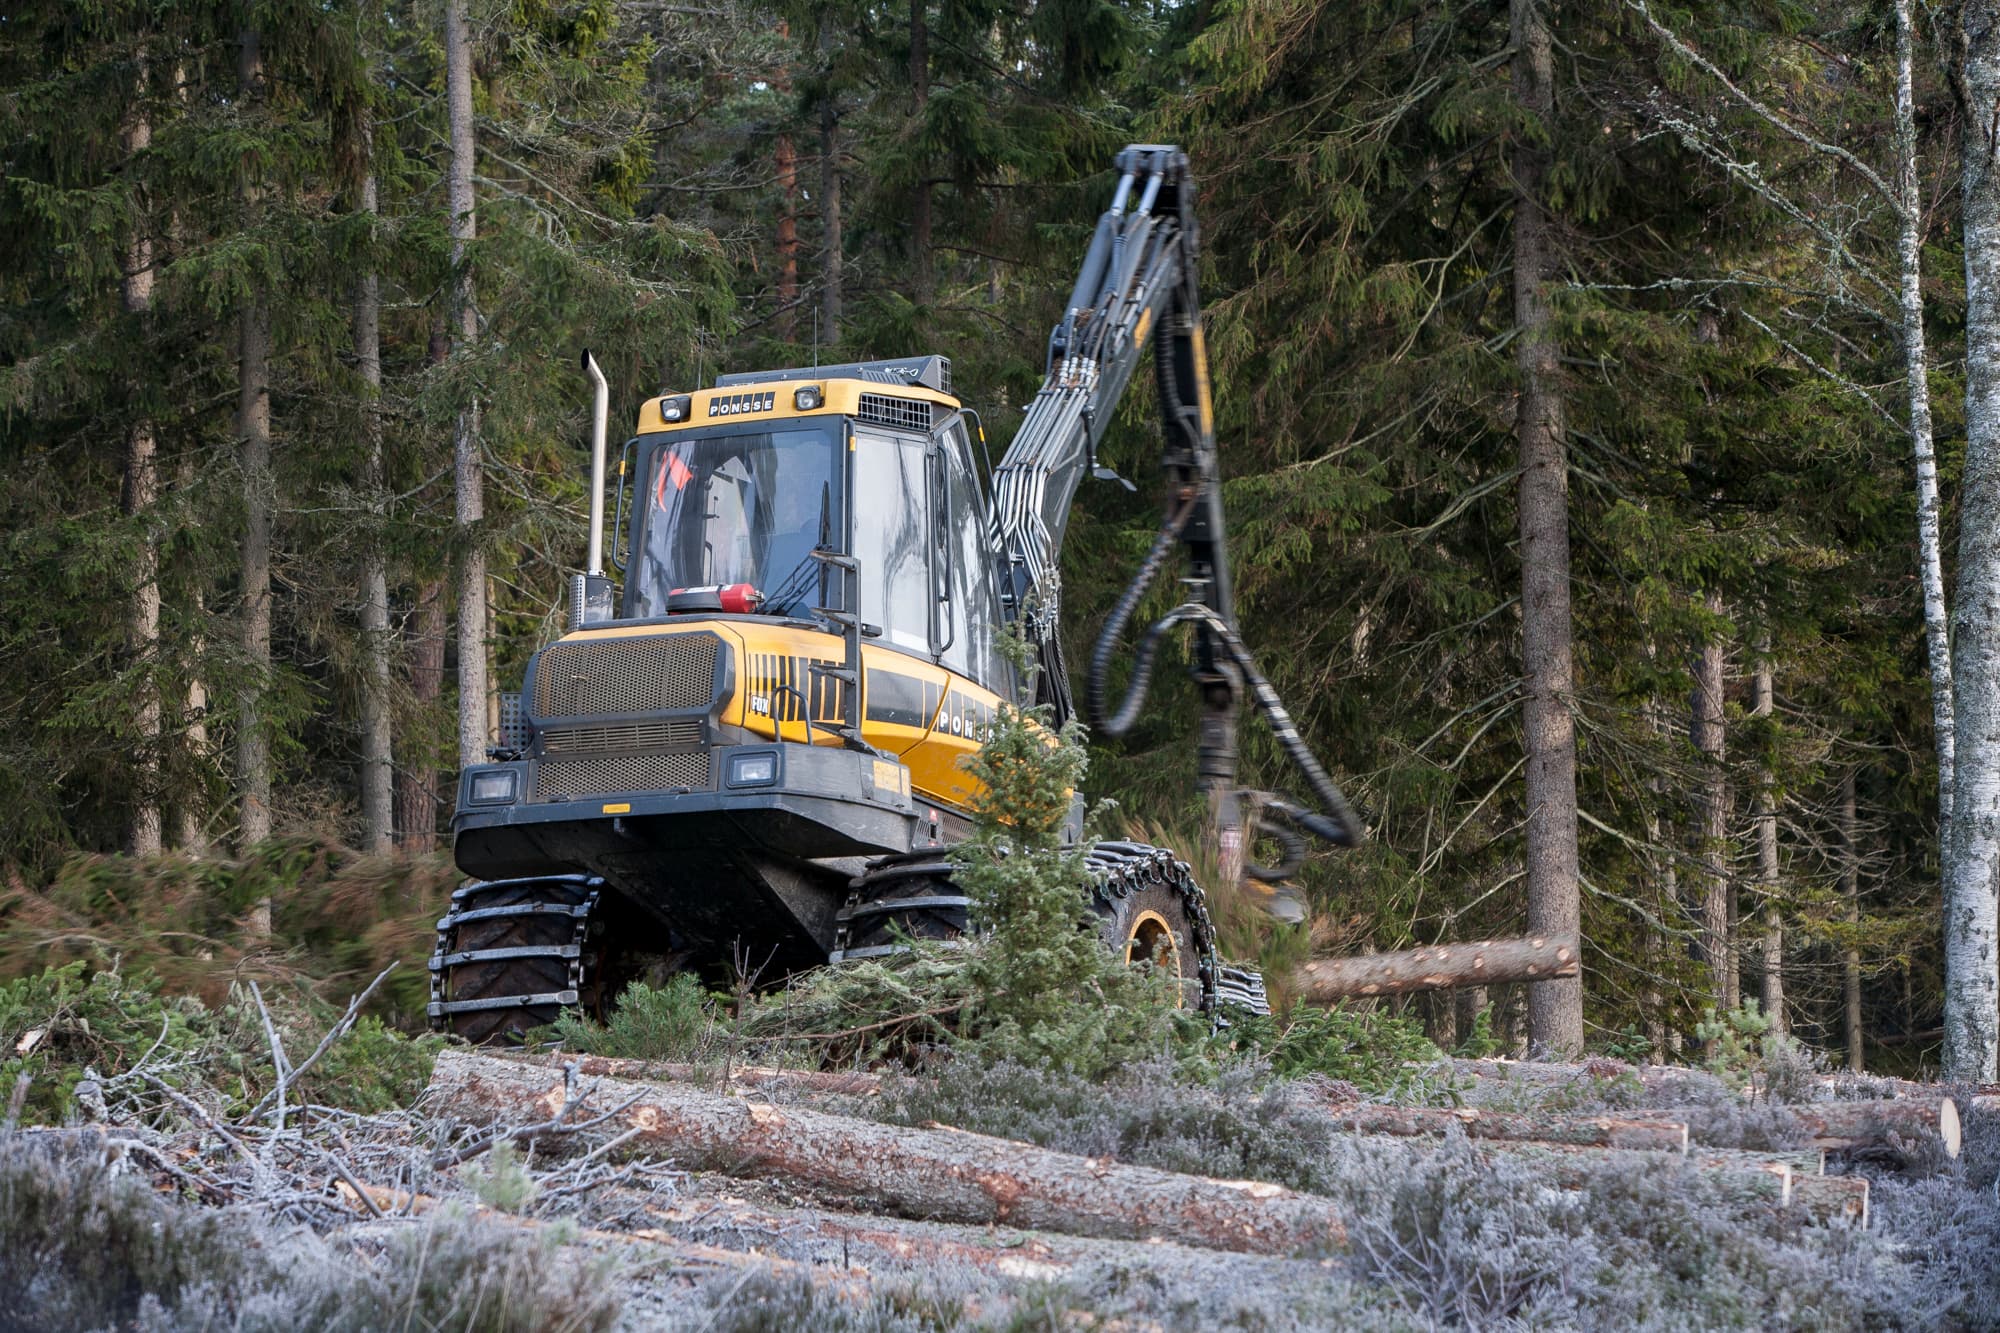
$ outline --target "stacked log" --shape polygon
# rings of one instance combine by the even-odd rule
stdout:
[[[1082,1237],[1161,1240],[1214,1249],[1273,1254],[1322,1252],[1345,1244],[1345,1224],[1335,1203],[1266,1183],[1217,1180],[1091,1159],[941,1126],[901,1127],[717,1092],[589,1074],[629,1066],[590,1057],[555,1066],[544,1057],[505,1058],[448,1049],[439,1056],[431,1087],[432,1107],[468,1124],[549,1126],[566,1115],[604,1117],[626,1151],[659,1151],[683,1167],[780,1179],[797,1188],[921,1220],[1010,1226]],[[1651,1173],[1685,1161],[1737,1205],[1758,1210],[1795,1209],[1818,1221],[1867,1225],[1869,1188],[1862,1177],[1824,1175],[1824,1151],[1757,1153],[1689,1146],[1689,1123],[1670,1112],[1644,1111],[1611,1116],[1349,1104],[1328,1107],[1342,1128],[1386,1144],[1463,1132],[1485,1151],[1535,1162],[1553,1186],[1575,1189],[1606,1168]],[[1817,1139],[1846,1148],[1927,1134],[1943,1148],[1956,1149],[1956,1121],[1948,1100],[1935,1096],[1880,1103],[1823,1103],[1796,1109]]]
[[[1076,1156],[949,1128],[905,1128],[804,1109],[777,1107],[682,1087],[603,1079],[574,1081],[595,1116],[615,1107],[631,1143],[669,1154],[684,1167],[770,1176],[919,1218],[1008,1225],[1079,1235],[1125,1239],[1157,1238],[1218,1249],[1279,1254],[1328,1250],[1345,1244],[1345,1224],[1334,1203],[1263,1182],[1215,1180]],[[552,1122],[570,1106],[570,1080],[562,1073],[474,1052],[441,1051],[430,1084],[432,1106],[473,1124]]]
[[[1887,1100],[1819,1102],[1783,1105],[1782,1110],[1793,1119],[1817,1149],[1837,1151],[1887,1147],[1897,1142],[1909,1148],[1934,1145],[1948,1157],[1956,1159],[1962,1147],[1962,1127],[1953,1099],[1931,1091],[1928,1096]],[[1646,1110],[1627,1113],[1635,1120],[1667,1124],[1683,1113],[1670,1110]]]
[[[1430,1108],[1355,1103],[1331,1105],[1328,1109],[1342,1126],[1358,1133],[1401,1137],[1442,1136],[1456,1129],[1475,1139],[1614,1149],[1647,1150],[1686,1154],[1690,1137],[1687,1124],[1657,1119],[1530,1114],[1473,1108]]]

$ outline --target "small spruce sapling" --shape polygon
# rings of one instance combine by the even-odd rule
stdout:
[[[1090,1077],[1163,1043],[1171,1025],[1158,982],[1115,956],[1086,925],[1091,919],[1091,889],[1082,844],[1065,844],[1065,825],[1088,762],[1082,727],[1073,722],[1052,731],[1044,708],[1003,704],[966,768],[984,789],[974,805],[975,833],[954,851],[955,878],[972,900],[974,918],[985,937],[969,962],[974,997],[968,1026],[984,1055],[1072,1069]],[[1030,689],[1035,671],[1025,644],[1017,633],[1002,640]]]
[[[1811,1099],[1812,1077],[1817,1071],[1811,1055],[1785,1033],[1774,1031],[1770,1016],[1761,1011],[1756,1000],[1746,998],[1741,1006],[1718,1015],[1713,1007],[1706,1008],[1696,1028],[1697,1039],[1715,1045],[1706,1063],[1708,1070],[1733,1090],[1748,1092],[1754,1098],[1781,1102]]]

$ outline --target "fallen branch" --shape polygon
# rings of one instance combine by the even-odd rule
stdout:
[[[1441,989],[1578,976],[1579,950],[1575,937],[1533,937],[1430,946],[1417,949],[1344,958],[1311,960],[1298,969],[1298,992],[1304,1001],[1325,1004],[1345,998],[1403,994]]]
[[[242,1118],[244,1122],[254,1122],[274,1098],[282,1096],[287,1083],[294,1083],[312,1068],[337,1040],[349,1030],[359,1015],[362,1007],[381,984],[399,965],[397,961],[391,961],[358,996],[352,997],[342,1017],[332,1026],[309,1056],[286,1075],[281,1075],[278,1087],[269,1092]],[[272,1034],[271,1039],[275,1045],[276,1037]],[[259,995],[258,1000],[261,1011],[262,1003]],[[270,1021],[266,1013],[267,1029]]]
[[[643,1133],[634,1142],[672,1155],[679,1165],[773,1178],[878,1204],[905,1215],[1124,1239],[1161,1238],[1210,1248],[1267,1253],[1321,1250],[1345,1244],[1345,1227],[1333,1202],[1264,1183],[1217,1180],[1091,1159],[948,1128],[904,1128],[808,1110],[779,1108],[685,1088],[603,1080],[595,1092],[624,1102],[618,1114]],[[555,1072],[475,1053],[447,1050],[439,1054],[429,1089],[433,1106],[473,1123],[516,1122],[537,1114],[553,1119],[567,1112],[568,1092]]]

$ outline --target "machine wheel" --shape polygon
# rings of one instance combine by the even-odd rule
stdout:
[[[1099,938],[1130,962],[1145,960],[1172,971],[1178,982],[1178,1004],[1213,1009],[1219,974],[1205,900],[1188,867],[1164,849],[1129,841],[1095,843],[1087,852]],[[849,900],[838,916],[838,936],[829,960],[836,963],[894,953],[898,938],[953,939],[970,928],[970,902],[950,879],[953,868],[945,849],[922,849],[878,859],[851,882]]]
[[[930,848],[886,856],[874,861],[850,883],[849,899],[837,917],[837,938],[829,961],[836,963],[895,953],[901,946],[897,939],[946,940],[957,938],[969,929],[969,901],[951,880],[953,867],[944,848]]]
[[[428,1013],[433,1029],[450,1031],[474,1043],[494,1042],[519,1043],[530,1029],[552,1023],[565,1007],[597,1008],[600,941],[603,922],[593,920],[604,881],[580,875],[468,883],[453,893],[450,910],[438,924],[437,950],[430,961],[432,998]]]
[[[1173,979],[1177,1006],[1210,1008],[1216,972],[1212,937],[1203,896],[1188,867],[1165,850],[1136,842],[1096,843],[1087,857],[1094,873],[1094,906],[1100,920],[1099,934],[1106,946],[1120,953],[1127,963],[1147,962]]]

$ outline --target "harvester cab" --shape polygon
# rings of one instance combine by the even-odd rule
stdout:
[[[1294,827],[1351,844],[1360,830],[1235,634],[1194,274],[1193,187],[1178,149],[1139,145],[1120,155],[1121,181],[1051,345],[1048,377],[1005,456],[982,485],[983,432],[953,394],[942,355],[721,376],[712,387],[649,398],[618,464],[611,558],[623,585],[605,572],[608,388],[588,353],[584,364],[596,387],[588,567],[573,579],[569,632],[534,655],[491,762],[462,773],[454,822],[456,863],[474,879],[455,894],[432,961],[432,1020],[475,1040],[516,1037],[570,1006],[601,1010],[642,966],[719,970],[741,957],[770,975],[897,950],[901,937],[949,937],[976,927],[949,860],[977,794],[963,762],[1020,682],[998,639],[1015,622],[1041,659],[1036,688],[1059,722],[1074,712],[1060,640],[1057,556],[1077,486],[1100,466],[1096,447],[1131,374],[1151,344],[1161,392],[1168,515],[1154,550],[1110,619],[1093,657],[1088,698],[1100,729],[1119,735],[1137,718],[1158,640],[1177,625],[1191,627],[1204,706],[1197,761],[1223,847],[1244,850],[1262,815],[1289,864],[1251,874],[1278,881],[1303,854]],[[1165,849],[1118,841],[1088,848],[1105,943],[1173,970],[1190,1005],[1261,1004],[1261,983],[1218,962],[1203,895],[1184,862]],[[1317,810],[1237,790],[1236,717],[1246,690],[1313,787]],[[1177,550],[1186,557],[1185,602],[1143,634],[1125,697],[1115,710],[1105,706],[1110,659],[1148,585]]]

